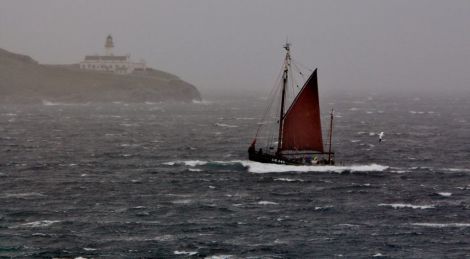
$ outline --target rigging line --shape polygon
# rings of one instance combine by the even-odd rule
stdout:
[[[305,65],[300,62],[296,61],[298,60],[293,60],[293,61],[295,64],[300,66],[304,69],[310,71],[308,72],[312,72],[315,70],[313,69],[312,69],[308,66]]]
[[[295,62],[294,65],[298,72],[301,76],[303,81],[306,81],[304,73],[301,72],[301,70]],[[313,72],[312,70],[311,72]]]
[[[273,103],[276,96],[276,93],[279,88],[279,84],[283,69],[282,70],[282,66],[281,69],[276,78],[275,82],[276,82],[274,87],[272,88],[270,93],[267,99],[271,101],[268,103],[268,107],[264,110],[261,120],[262,123],[258,126],[255,136],[255,140],[257,137],[261,129],[264,124],[263,122],[265,119],[272,106]]]

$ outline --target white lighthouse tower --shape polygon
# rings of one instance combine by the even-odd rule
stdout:
[[[105,47],[106,51],[106,55],[109,56],[113,56],[113,54],[112,50],[114,46],[113,39],[111,35],[108,35],[106,39]]]
[[[87,55],[84,60],[80,62],[80,69],[99,71],[104,72],[112,72],[118,74],[129,74],[135,71],[146,71],[146,65],[144,61],[140,62],[132,62],[130,59],[130,55],[113,55],[113,49],[114,45],[112,36],[110,35],[106,36],[105,48],[105,55]]]

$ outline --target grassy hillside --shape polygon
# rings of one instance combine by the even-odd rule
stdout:
[[[145,72],[141,72],[128,75],[120,75],[104,72],[95,72],[79,70],[77,65],[42,65],[28,56],[12,53],[0,48],[0,100],[7,102],[33,102],[45,100],[67,102],[98,102],[121,101],[129,102],[160,101],[182,101],[187,102],[201,99],[200,93],[194,86],[169,73],[152,69]]]

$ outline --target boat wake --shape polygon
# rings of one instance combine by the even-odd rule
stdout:
[[[171,166],[203,167],[206,167],[207,169],[225,167],[243,168],[251,173],[272,173],[295,172],[328,172],[339,173],[352,172],[350,173],[359,172],[381,172],[386,170],[390,167],[376,164],[362,165],[335,166],[331,165],[320,166],[314,165],[311,166],[285,165],[262,163],[246,160],[217,161],[187,160],[185,161],[174,161],[163,163],[164,165]]]

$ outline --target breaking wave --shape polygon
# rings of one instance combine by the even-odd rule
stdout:
[[[390,167],[376,164],[362,165],[336,166],[329,165],[323,166],[319,166],[311,165],[313,166],[293,165],[283,165],[262,163],[246,160],[220,161],[186,160],[188,161],[172,161],[163,163],[163,165],[174,166],[187,166],[191,167],[206,166],[214,166],[218,167],[223,166],[240,166],[252,173],[271,173],[294,172],[332,172],[336,173],[351,172],[381,172],[386,170]]]
[[[269,164],[261,163],[250,161],[240,161],[244,166],[248,167],[248,171],[254,173],[261,173],[284,172],[333,172],[337,173],[350,172],[380,172],[388,169],[388,166],[378,165],[379,164],[361,165],[337,166],[325,165],[327,166],[307,166],[285,165]]]
[[[36,228],[47,227],[53,224],[60,222],[59,220],[43,220],[39,221],[35,221],[22,224],[16,227],[21,227]]]
[[[378,204],[378,206],[388,207],[392,207],[394,209],[410,208],[413,209],[432,209],[436,207],[433,205],[422,205],[404,204],[398,203],[390,204],[380,203],[382,204]]]
[[[411,223],[410,225],[423,227],[440,228],[445,228],[449,227],[458,228],[465,228],[470,227],[470,223]]]

